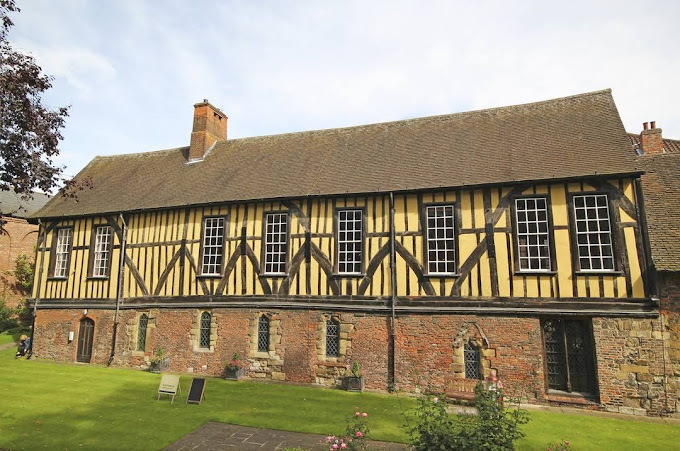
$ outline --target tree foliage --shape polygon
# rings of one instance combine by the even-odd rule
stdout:
[[[20,11],[13,0],[0,0],[0,190],[13,190],[22,195],[28,195],[36,189],[47,192],[63,182],[62,169],[52,161],[59,153],[58,145],[62,137],[61,132],[68,114],[68,107],[63,107],[52,110],[44,105],[41,98],[44,92],[52,87],[52,77],[43,74],[33,57],[15,51],[7,40],[9,30],[13,24],[9,15]]]

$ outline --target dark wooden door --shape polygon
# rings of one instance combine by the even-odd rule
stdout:
[[[94,327],[94,321],[88,318],[84,318],[80,323],[78,341],[77,358],[77,362],[90,363],[92,351]]]

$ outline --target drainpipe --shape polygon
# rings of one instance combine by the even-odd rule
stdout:
[[[112,339],[111,353],[106,366],[110,366],[114,360],[117,336],[119,313],[120,305],[122,301],[123,293],[123,282],[125,261],[126,239],[127,225],[122,213],[119,213],[119,217],[123,225],[120,251],[119,272],[118,276],[117,293]]]
[[[40,237],[40,230],[42,230],[42,242],[40,252],[41,253],[40,266],[36,288],[32,316],[31,335],[30,344],[28,352],[29,357],[32,356],[35,326],[35,320],[37,312],[37,307],[40,296],[42,277],[44,269],[44,262],[46,243],[46,229],[43,225],[41,220],[38,218],[39,232]],[[38,242],[40,245],[41,241],[39,238]],[[37,256],[37,248],[36,250],[36,258]]]
[[[395,312],[396,294],[396,266],[395,243],[396,236],[395,231],[395,223],[394,218],[395,212],[393,191],[389,193],[390,199],[390,257],[391,279],[391,302],[390,344],[389,342],[390,355],[388,385],[389,391],[394,391],[396,382],[396,354],[395,350],[396,344],[396,316]]]

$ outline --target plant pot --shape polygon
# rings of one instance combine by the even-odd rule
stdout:
[[[352,392],[362,392],[364,388],[364,381],[362,376],[357,377],[353,376],[347,376],[343,378],[343,385],[346,390]]]
[[[241,379],[244,375],[245,374],[245,370],[244,368],[240,368],[236,369],[225,368],[225,379],[232,380],[237,380]]]
[[[169,369],[169,357],[167,357],[160,361],[151,361],[149,367],[149,371],[153,373],[160,373],[165,370]]]

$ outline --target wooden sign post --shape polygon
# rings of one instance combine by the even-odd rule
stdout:
[[[174,398],[178,391],[181,393],[180,376],[176,375],[163,374],[161,380],[158,391],[158,395],[157,402],[162,394],[166,394],[172,397],[171,404],[174,403]]]
[[[186,403],[195,403],[200,404],[204,397],[205,384],[206,380],[205,378],[193,378],[190,389],[187,399]]]

